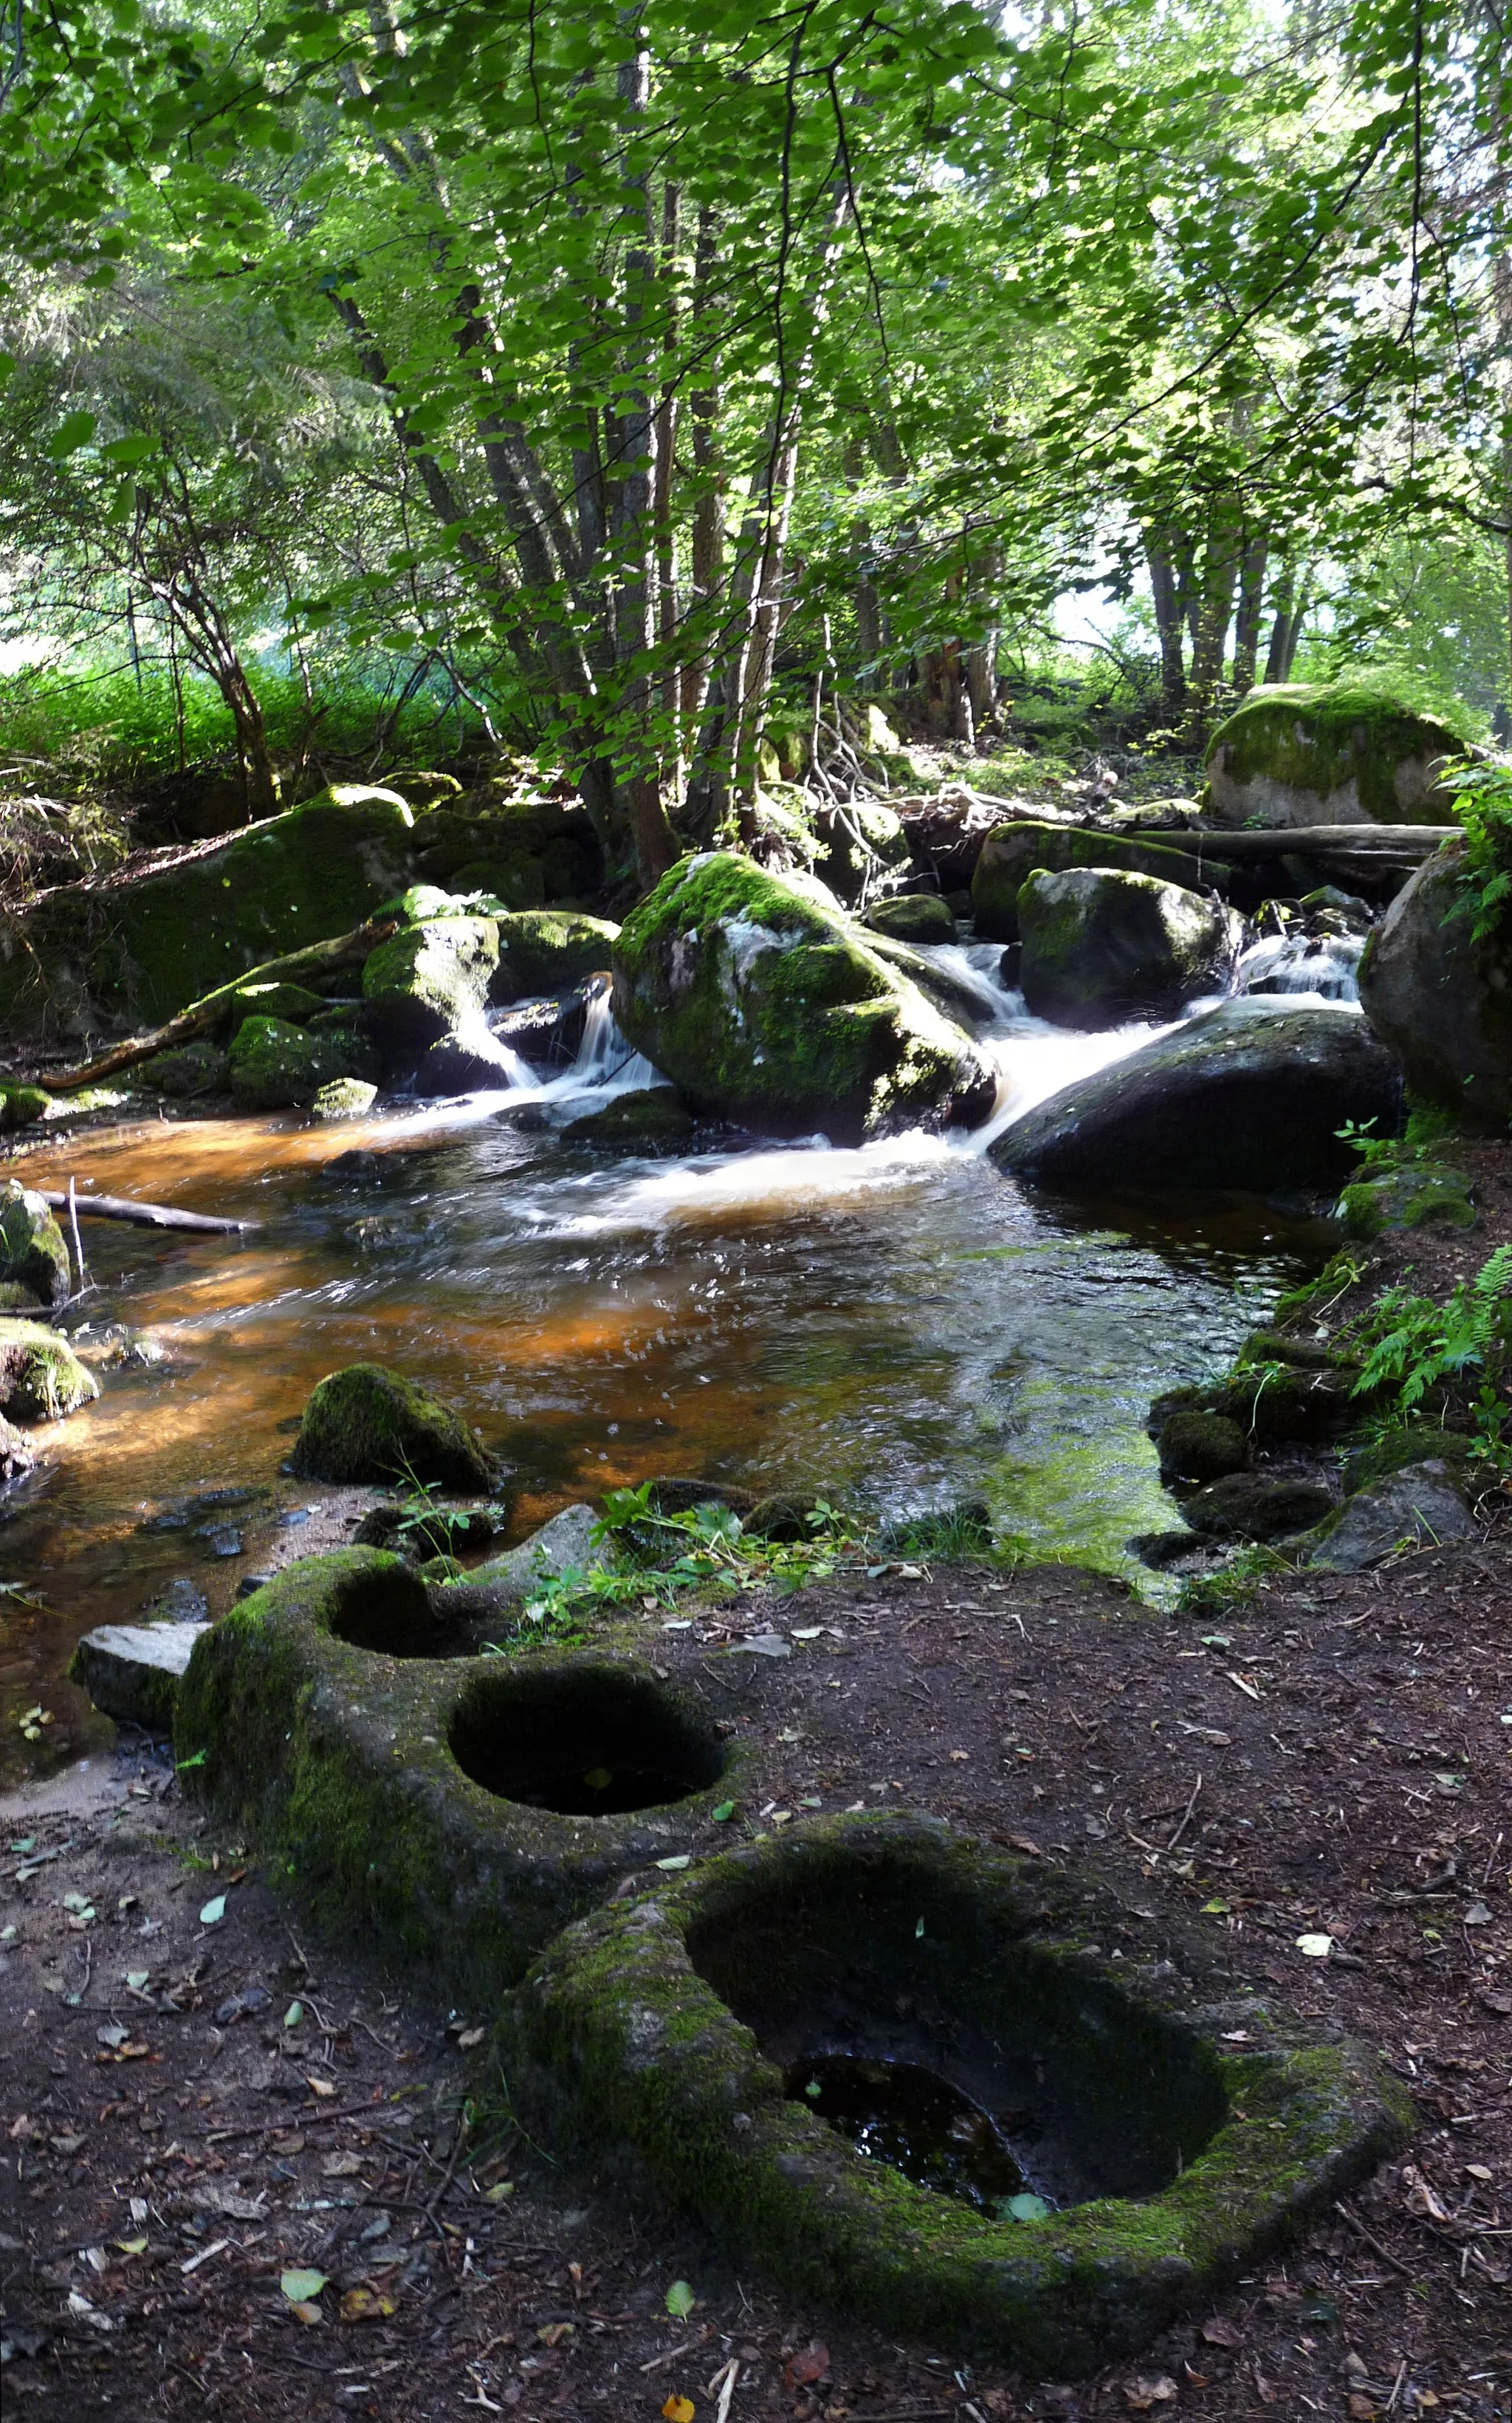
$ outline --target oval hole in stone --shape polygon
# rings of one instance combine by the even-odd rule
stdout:
[[[652,1680],[614,1667],[576,1659],[570,1668],[496,1670],[476,1676],[457,1704],[449,1729],[449,1747],[464,1773],[492,1795],[562,1814],[609,1815],[677,1802],[717,1782],[726,1763],[726,1747]]]
[[[466,1653],[471,1644],[449,1612],[438,1609],[436,1599],[411,1567],[396,1558],[347,1576],[330,1595],[328,1627],[334,1637],[354,1647],[401,1658],[440,1658]]]
[[[694,1966],[782,2073],[786,2094],[838,2128],[860,2154],[889,2162],[917,2182],[1009,2222],[1016,2193],[1056,2209],[1103,2196],[1136,2198],[1159,2193],[1202,2152],[1228,2114],[1215,2059],[1202,2042],[1076,1958],[1073,1944],[1033,1933],[1022,1914],[950,1884],[933,1861],[912,1860],[903,1845],[895,1856],[821,1859],[795,1883],[748,1871],[716,1892],[690,1927],[686,1945]]]

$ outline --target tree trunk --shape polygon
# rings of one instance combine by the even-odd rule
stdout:
[[[1237,499],[1221,499],[1212,513],[1204,568],[1196,641],[1193,649],[1187,720],[1183,736],[1188,748],[1199,747],[1205,740],[1222,681],[1228,631],[1232,618],[1240,561]]]
[[[1235,629],[1235,643],[1232,685],[1236,697],[1244,697],[1254,685],[1268,545],[1266,535],[1251,536],[1243,550],[1239,585],[1239,599]]]
[[[1145,535],[1145,553],[1150,574],[1161,663],[1161,711],[1173,721],[1179,715],[1186,698],[1186,673],[1184,656],[1184,615],[1176,565],[1167,531],[1147,529]]]

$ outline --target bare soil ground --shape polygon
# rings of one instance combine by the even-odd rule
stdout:
[[[1423,2124],[1412,2147],[1275,2266],[1097,2381],[1050,2384],[888,2340],[735,2274],[698,2231],[512,2136],[465,2040],[487,2015],[431,2007],[422,1977],[392,1974],[362,1946],[312,1940],[241,1845],[206,1827],[158,1751],[122,1752],[102,1805],[6,1820],[0,1986],[5,2397],[62,2417],[349,2415],[654,2417],[679,2397],[714,2423],[732,2377],[726,2423],[780,2415],[860,2422],[1143,2413],[1209,2417],[1512,2413],[1512,1573],[1500,1547],[1416,1554],[1367,1576],[1289,1576],[1221,1624],[1147,1617],[1109,1587],[1062,1572],[899,1574],[746,1607],[735,1633],[822,1629],[783,1659],[738,1656],[760,1781],[733,1821],[759,1830],[858,1802],[931,1809],[962,1828],[1111,1874],[1139,1908],[1176,1908],[1214,1931],[1238,1977],[1293,2008],[1366,2037],[1412,2089]],[[695,1682],[729,1642],[706,1623],[646,1635],[657,1662]],[[279,2284],[291,2265],[326,2273],[314,2321],[300,2320]],[[681,2323],[665,2307],[678,2278],[699,2301]],[[1315,1934],[1332,1938],[1327,1958],[1298,1949]]]

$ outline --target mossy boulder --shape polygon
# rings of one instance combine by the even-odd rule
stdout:
[[[1474,898],[1467,883],[1464,845],[1457,841],[1428,859],[1398,895],[1362,954],[1358,977],[1361,1005],[1373,1028],[1398,1059],[1415,1097],[1450,1110],[1463,1127],[1503,1132],[1512,1118],[1512,923],[1500,920],[1494,932],[1476,942]]]
[[[495,1464],[459,1416],[419,1386],[378,1365],[358,1363],[321,1380],[307,1404],[289,1467],[298,1475],[334,1482],[379,1482],[398,1481],[487,1492],[496,1477]]]
[[[998,826],[985,837],[971,878],[972,907],[977,933],[982,938],[1012,942],[1021,940],[1017,898],[1026,880],[1037,871],[1060,873],[1078,867],[1143,875],[1191,892],[1225,891],[1233,871],[1215,862],[1205,862],[1196,852],[1136,839],[1117,832],[1089,831],[1047,823],[1016,821]]]
[[[621,928],[609,921],[564,911],[523,911],[498,920],[499,959],[490,996],[500,1003],[565,991],[609,967]]]
[[[867,947],[860,932],[819,893],[773,876],[734,853],[717,851],[683,861],[632,911],[614,951],[615,1014],[628,1039],[669,1077],[697,1112],[728,1117],[763,1133],[823,1132],[840,1143],[909,1128],[977,1123],[996,1101],[997,1077],[968,1037],[949,1024],[910,982]]]
[[[892,940],[913,945],[953,943],[955,938],[955,922],[947,902],[937,894],[914,894],[875,901],[866,911],[862,922],[871,929]]]
[[[598,1110],[570,1122],[563,1131],[563,1143],[597,1152],[621,1155],[676,1156],[690,1151],[697,1123],[674,1087],[660,1085],[618,1095]]]
[[[377,1085],[355,1078],[339,1078],[323,1085],[313,1098],[310,1106],[312,1118],[321,1123],[331,1123],[366,1117],[371,1110],[377,1096]]]
[[[1354,1493],[1308,1537],[1307,1567],[1347,1574],[1368,1570],[1402,1547],[1432,1547],[1475,1535],[1475,1523],[1465,1499],[1463,1473],[1454,1461],[1436,1455],[1393,1471]]]
[[[1031,1012],[1083,1031],[1103,1028],[1135,1018],[1168,1019],[1200,993],[1226,989],[1241,934],[1238,921],[1219,903],[1143,874],[1075,867],[1060,874],[1037,869],[1026,879],[1016,901],[1022,945],[1018,981]]]
[[[292,1106],[307,1107],[325,1085],[364,1073],[362,1063],[373,1061],[372,1053],[355,1051],[343,1037],[317,1035],[276,1018],[258,1016],[244,1020],[228,1054],[231,1093],[239,1110],[254,1113]]]
[[[51,1308],[66,1304],[72,1290],[69,1250],[59,1226],[42,1196],[11,1180],[0,1191],[0,1279],[24,1287],[39,1305]]]
[[[291,1024],[303,1025],[327,1006],[323,996],[303,986],[285,980],[257,982],[238,989],[230,998],[229,1024],[233,1034],[249,1016],[273,1017]]]
[[[1172,1413],[1158,1427],[1157,1442],[1162,1481],[1202,1485],[1242,1470],[1248,1462],[1247,1438],[1239,1424],[1224,1415],[1200,1411],[1180,1411]]]
[[[78,1021],[93,1010],[150,1026],[274,957],[348,932],[368,918],[409,879],[412,814],[398,794],[380,787],[337,784],[304,804],[239,832],[222,847],[160,870],[129,873],[55,892],[0,942],[0,1021],[18,1033]]]
[[[23,1084],[2,1084],[0,1087],[0,1133],[8,1133],[32,1125],[45,1117],[52,1107],[53,1099],[41,1086]]]
[[[199,1039],[158,1053],[141,1063],[133,1073],[133,1084],[178,1099],[191,1100],[228,1090],[231,1080],[228,1052],[208,1039]]]
[[[1189,1529],[1209,1537],[1262,1542],[1296,1535],[1331,1514],[1334,1501],[1326,1485],[1298,1478],[1274,1478],[1256,1471],[1233,1472],[1202,1487],[1184,1500],[1182,1511]]]
[[[1369,1240],[1390,1229],[1441,1225],[1461,1229],[1475,1227],[1479,1215],[1471,1197],[1471,1181],[1463,1172],[1434,1164],[1410,1164],[1360,1179],[1342,1192],[1337,1213],[1348,1235]]]
[[[507,907],[524,910],[558,901],[575,903],[596,895],[604,881],[603,858],[587,812],[579,800],[522,796],[507,775],[485,783],[417,816],[416,831],[418,873],[457,892],[490,891]]]
[[[499,959],[499,928],[493,918],[462,915],[439,917],[409,926],[372,951],[363,966],[364,1026],[386,1055],[417,1051],[445,1037],[482,1029],[483,1010]]]
[[[1031,1110],[989,1147],[989,1156],[1001,1170],[1049,1186],[1074,1190],[1111,1186],[1252,1189],[1338,1188],[1355,1159],[1338,1132],[1350,1120],[1389,1136],[1401,1125],[1401,1086],[1395,1064],[1355,1010],[1330,1005],[1287,1007],[1242,996],[1222,1004]]]
[[[624,1874],[689,1854],[697,1830],[738,1772],[742,1755],[717,1735],[709,1703],[667,1687],[636,1658],[579,1653],[480,1660],[457,1633],[454,1597],[433,1592],[397,1556],[356,1548],[294,1564],[239,1605],[197,1643],[177,1695],[175,1746],[189,1789],[258,1843],[273,1878],[332,1927],[375,1940],[475,2003],[502,1992],[563,1924],[611,1892]],[[636,1746],[660,1765],[649,1787],[671,1796],[633,1807],[607,1792],[608,1808],[571,1811],[528,1798],[541,1773],[538,1752],[566,1753],[567,1780],[583,1785]]]
[[[1205,755],[1208,784],[1214,808],[1224,823],[1300,826],[1335,823],[1451,823],[1457,819],[1453,796],[1437,786],[1441,761],[1460,754],[1471,736],[1468,726],[1459,728],[1418,710],[1397,689],[1364,678],[1347,678],[1329,684],[1257,688],[1214,734]]]
[[[662,1892],[601,1908],[553,1943],[503,2010],[497,2050],[516,2114],[569,2152],[628,2156],[662,2194],[709,2226],[738,2263],[758,2265],[792,2292],[932,2343],[1003,2358],[1035,2376],[1077,2377],[1130,2352],[1295,2235],[1405,2139],[1411,2105],[1363,2045],[1287,2024],[1236,1991],[1210,1954],[1083,1876],[958,1838],[938,1820],[865,1816],[815,1820],[703,1862]],[[805,2101],[811,2063],[834,2055],[919,2063],[976,2107],[1026,2130],[1025,2165],[1047,2191],[1023,2220],[931,2191],[860,2150]]]
[[[0,1318],[0,1411],[11,1421],[29,1424],[64,1418],[99,1396],[99,1385],[66,1339],[43,1324],[21,1319]]]

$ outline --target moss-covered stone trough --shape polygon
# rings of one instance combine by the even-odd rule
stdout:
[[[538,1650],[498,1658],[473,1654],[490,1626],[472,1592],[464,1617],[397,1556],[354,1548],[297,1563],[243,1602],[197,1643],[179,1689],[174,1741],[186,1779],[222,1817],[244,1826],[269,1856],[273,1874],[334,1924],[377,1934],[392,1952],[424,1962],[459,1994],[499,1993],[564,1924],[607,1896],[623,1876],[689,1853],[696,1829],[731,1787],[736,1758],[705,1708],[630,1655]]]
[[[598,1908],[554,1943],[506,2005],[498,2048],[516,2108],[569,2144],[627,2149],[634,2169],[712,2226],[737,2258],[757,2261],[794,2288],[881,2323],[1064,2376],[1122,2356],[1284,2241],[1402,2141],[1410,2108],[1362,2047],[1290,2028],[1234,1992],[1206,1958],[1079,1877],[954,1837],[939,1820],[866,1815],[816,1821],[710,1861],[655,1894]],[[805,2100],[845,2060],[874,2078],[908,2067],[961,2109],[953,2133],[990,2132],[1026,2191],[988,2211],[863,2150]]]

